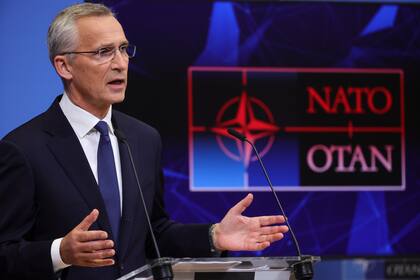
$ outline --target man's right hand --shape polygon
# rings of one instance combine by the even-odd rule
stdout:
[[[114,264],[115,262],[111,257],[115,256],[114,241],[107,239],[108,235],[106,231],[94,230],[89,231],[90,226],[97,220],[99,213],[98,209],[94,209],[89,215],[84,218],[82,222],[78,225],[63,238],[60,245],[60,254],[61,258],[64,263],[79,266],[96,267],[109,266]]]

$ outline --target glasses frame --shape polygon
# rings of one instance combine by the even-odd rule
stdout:
[[[132,44],[123,44],[118,47],[113,47],[112,56],[111,54],[109,58],[105,57],[106,59],[103,61],[106,62],[110,61],[114,59],[117,51],[118,50],[120,51],[121,55],[126,56],[130,59],[131,58],[135,57],[136,51],[136,46]],[[101,56],[101,53],[110,49],[109,47],[101,47],[96,50],[88,51],[73,51],[60,53],[59,55],[80,54],[92,54],[97,55],[99,59],[104,57]],[[133,54],[130,56],[127,51],[128,48],[133,48]],[[125,52],[121,49],[125,47]]]

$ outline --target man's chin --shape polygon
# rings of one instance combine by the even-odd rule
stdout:
[[[125,98],[125,91],[117,93],[111,93],[110,103],[113,104],[115,104],[123,102]]]

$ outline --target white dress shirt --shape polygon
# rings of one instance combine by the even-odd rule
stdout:
[[[96,181],[98,183],[97,160],[97,154],[100,137],[100,133],[94,128],[97,123],[102,120],[74,104],[67,95],[65,92],[59,104],[64,114],[74,131],[82,147]],[[107,114],[102,121],[105,121],[108,125],[111,143],[112,146],[116,170],[120,197],[120,209],[122,214],[122,182],[120,156],[118,145],[118,141],[115,135],[111,120],[112,112],[112,108],[111,105]],[[51,248],[51,254],[53,266],[55,272],[68,266],[70,266],[62,261],[59,250],[62,238],[60,238],[53,241]]]

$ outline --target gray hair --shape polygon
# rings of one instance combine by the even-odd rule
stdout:
[[[112,10],[102,4],[86,3],[73,5],[61,11],[55,18],[51,24],[48,31],[48,37],[47,39],[50,62],[54,64],[54,57],[62,53],[72,51],[77,47],[78,41],[78,31],[75,24],[76,20],[83,17],[92,16],[115,16]]]

